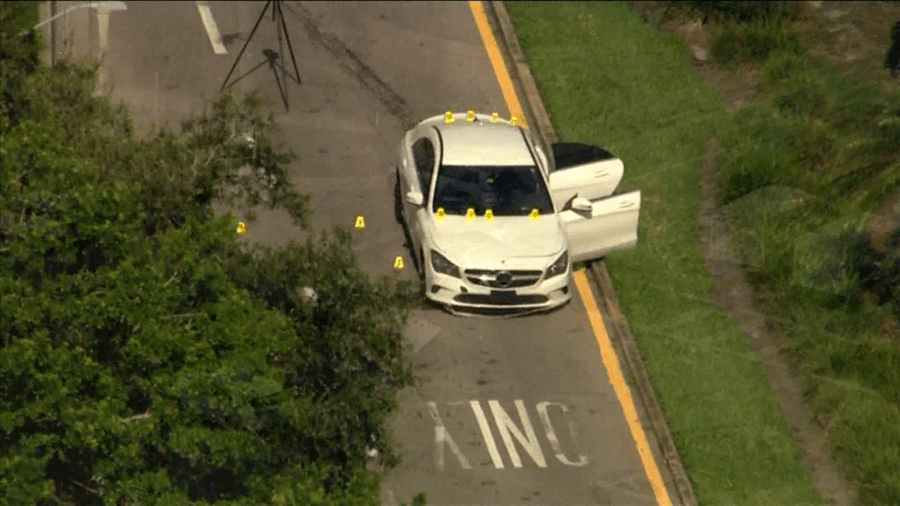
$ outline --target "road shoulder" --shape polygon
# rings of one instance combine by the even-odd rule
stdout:
[[[687,475],[674,444],[670,431],[629,327],[620,307],[619,301],[604,262],[598,261],[592,263],[589,269],[589,278],[599,294],[598,302],[608,333],[625,368],[625,373],[633,387],[637,389],[644,413],[650,424],[647,428],[652,432],[678,495],[678,502],[684,506],[696,506],[697,502]],[[544,145],[548,148],[556,139],[556,135],[518,41],[513,27],[502,1],[485,2],[487,14],[492,18],[500,32],[498,41],[505,56],[512,64],[510,68],[513,81],[520,89],[524,107],[532,125]]]

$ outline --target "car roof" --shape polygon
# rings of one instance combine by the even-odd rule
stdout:
[[[424,121],[432,124],[440,132],[442,147],[442,165],[455,166],[532,166],[536,163],[526,142],[521,127],[502,120],[493,123],[487,115],[476,115],[476,121],[466,121],[465,114],[457,114],[452,123],[445,123],[442,115]]]

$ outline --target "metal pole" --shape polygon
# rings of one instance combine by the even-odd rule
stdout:
[[[284,33],[288,48],[295,71],[297,79],[297,85],[301,84],[301,81],[297,64],[295,58],[294,52],[284,18],[280,0],[276,2],[276,7],[278,11],[282,29]]]
[[[273,0],[268,0],[241,50],[234,62],[223,83],[220,92],[224,91],[228,84],[228,81],[238,64],[242,56],[253,37],[269,6]]]

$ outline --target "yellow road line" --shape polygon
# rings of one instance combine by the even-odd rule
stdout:
[[[668,493],[644,432],[632,397],[619,364],[616,354],[609,337],[596,302],[583,269],[573,273],[573,278],[586,310],[597,342],[599,346],[602,360],[623,411],[632,436],[635,442],[641,460],[659,506],[672,506]]]
[[[635,443],[643,466],[657,502],[658,506],[671,506],[671,502],[664,482],[651,450],[632,397],[596,302],[583,269],[573,273],[573,278],[586,310],[600,351],[601,357]],[[524,120],[523,111],[505,63],[492,31],[481,1],[469,1],[469,5],[510,113]]]
[[[511,116],[516,116],[524,124],[525,120],[523,111],[514,86],[498,45],[494,37],[481,1],[468,1],[489,58]]]

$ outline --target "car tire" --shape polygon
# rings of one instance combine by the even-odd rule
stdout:
[[[424,261],[424,255],[423,250],[420,246],[417,256],[417,261],[416,261],[418,273],[420,280],[425,281],[426,271]]]
[[[399,170],[395,170],[394,194],[395,204],[394,208],[395,216],[396,221],[401,225],[405,224],[405,218],[403,215],[403,206],[400,185],[400,179]]]

